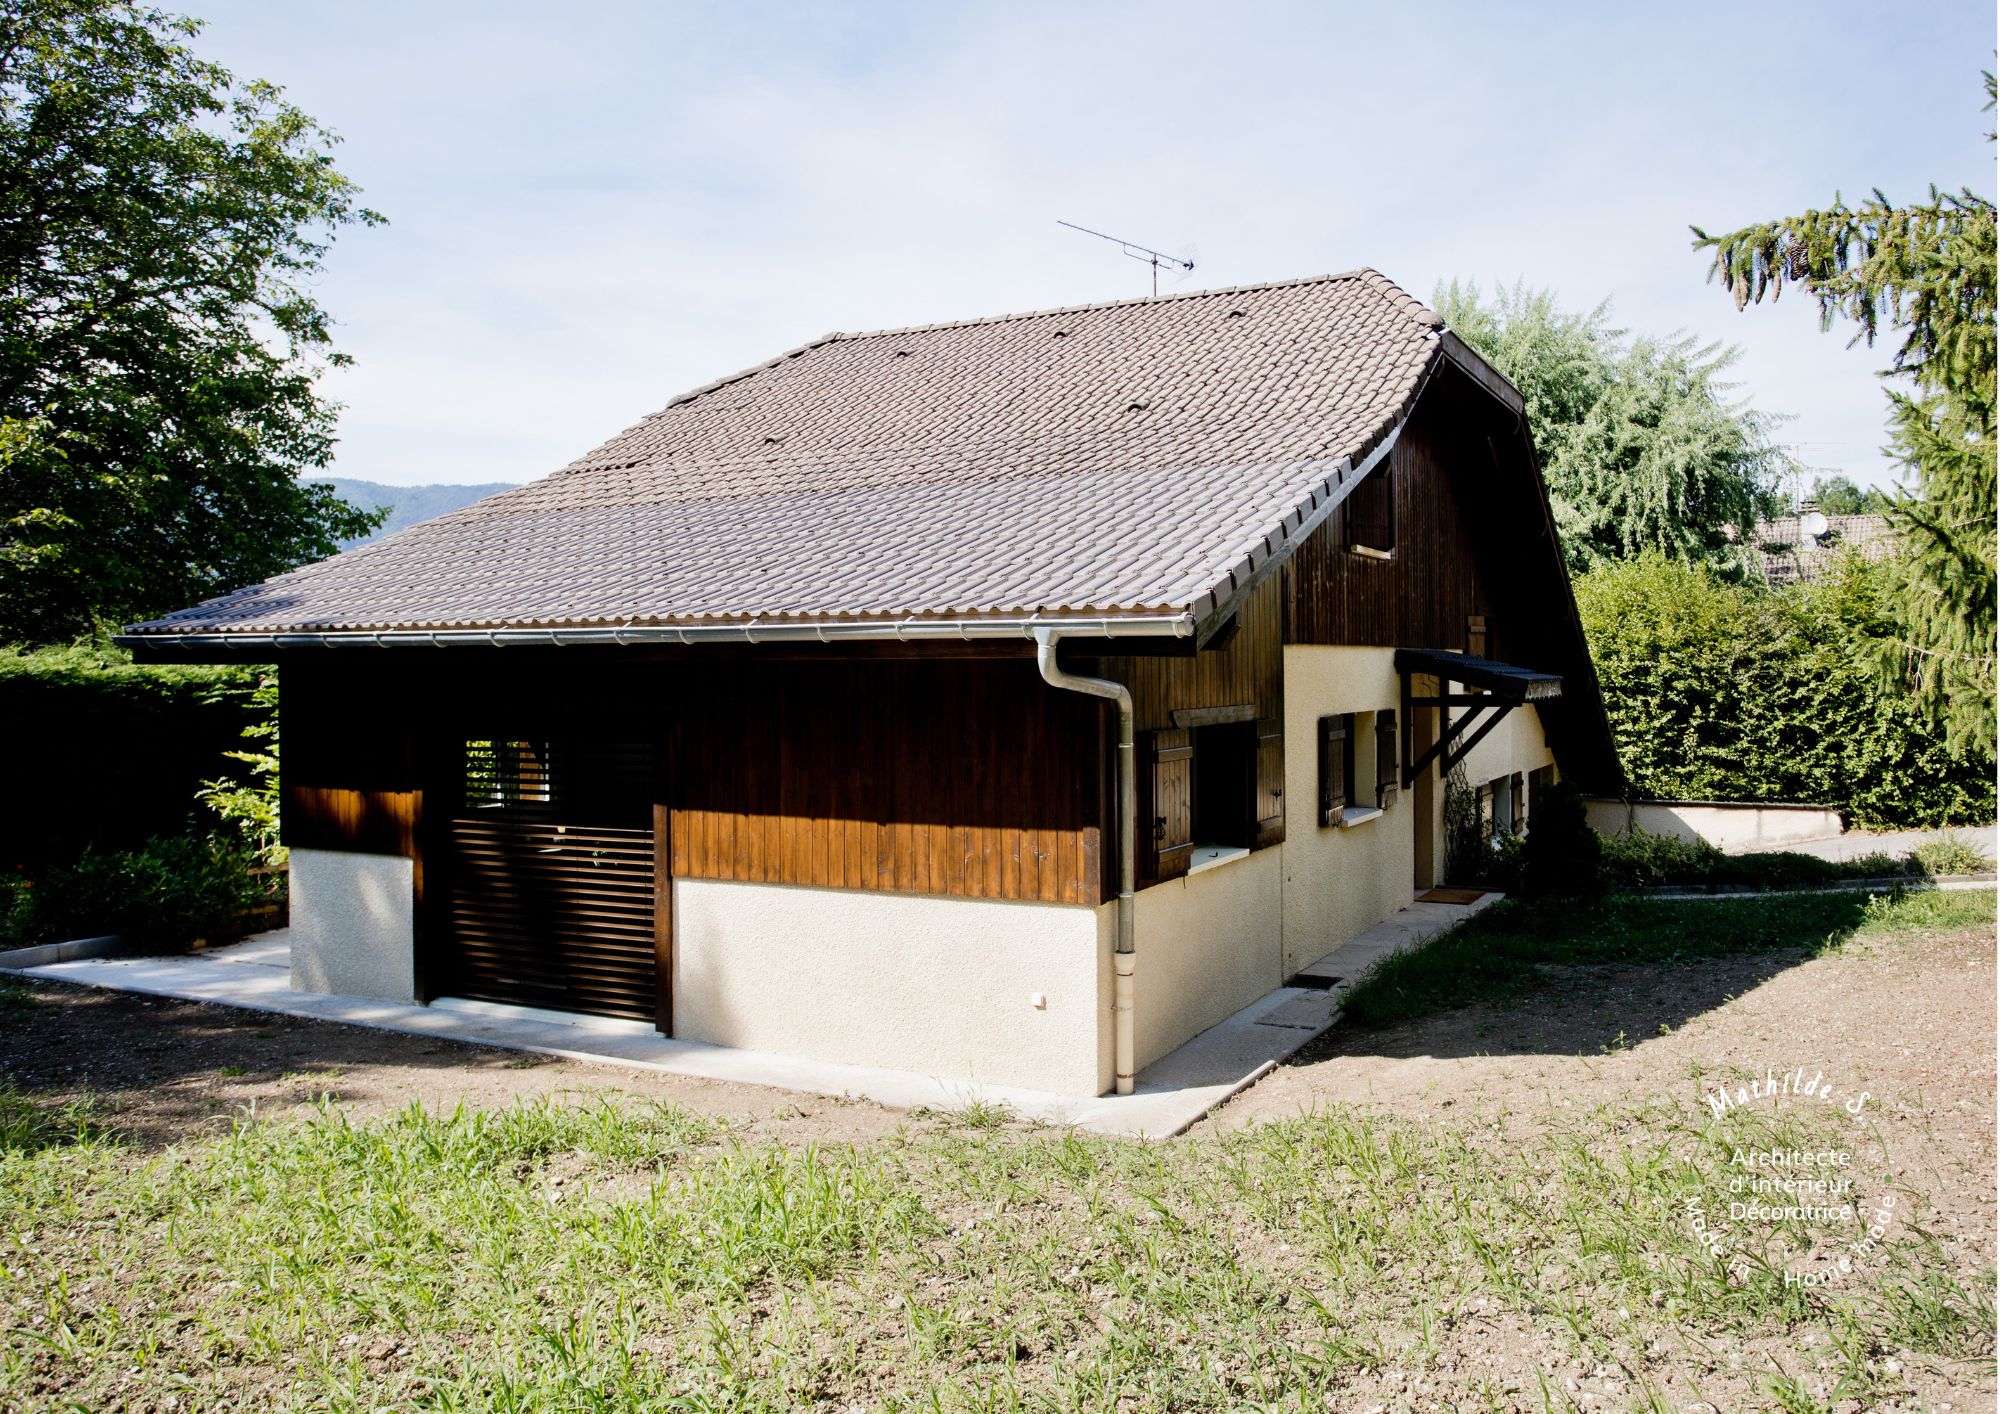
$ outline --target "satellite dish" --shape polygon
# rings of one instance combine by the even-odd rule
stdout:
[[[1800,528],[1806,536],[1816,539],[1825,534],[1829,527],[1828,517],[1816,508],[1804,512],[1800,518]]]

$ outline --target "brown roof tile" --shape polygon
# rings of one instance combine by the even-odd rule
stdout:
[[[270,632],[681,624],[745,619],[1200,612],[1344,461],[1357,461],[1402,419],[1437,351],[1438,318],[1374,270],[1296,281],[862,334],[836,334],[690,392],[551,476],[338,556],[129,630],[136,633]]]

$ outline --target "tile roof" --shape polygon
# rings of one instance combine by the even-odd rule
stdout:
[[[551,476],[323,561],[128,630],[136,634],[489,629],[928,616],[1204,613],[1343,462],[1357,462],[1403,419],[1438,351],[1439,318],[1374,270],[1302,280],[827,338],[691,392]]]
[[[1758,521],[1750,541],[1766,580],[1773,585],[1818,580],[1847,552],[1858,554],[1864,561],[1880,561],[1894,552],[1896,541],[1888,517],[1876,514],[1828,516],[1826,529],[1817,537],[1805,533],[1799,515]]]

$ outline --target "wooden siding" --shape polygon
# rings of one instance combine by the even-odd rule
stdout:
[[[1275,575],[1251,593],[1238,614],[1238,624],[1225,643],[1192,656],[1103,658],[1093,671],[1126,684],[1133,694],[1137,732],[1177,727],[1176,712],[1245,706],[1255,709],[1240,720],[1279,715],[1282,710],[1283,586]]]
[[[1483,616],[1492,627],[1486,644],[1490,654],[1507,635],[1506,617],[1494,611],[1488,562],[1507,552],[1499,533],[1512,519],[1497,521],[1490,516],[1494,454],[1480,426],[1458,416],[1459,406],[1448,386],[1439,386],[1427,397],[1393,450],[1396,542],[1393,558],[1385,560],[1353,554],[1348,548],[1348,506],[1344,505],[1290,558],[1284,570],[1287,642],[1306,644],[1413,647],[1465,651],[1472,617]]]
[[[893,663],[748,667],[707,679],[677,719],[672,872],[684,877],[1090,904],[1102,901],[1103,716],[1097,700],[1049,688],[1029,662]]]

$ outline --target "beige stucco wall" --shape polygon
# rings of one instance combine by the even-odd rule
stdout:
[[[674,1025],[678,1038],[915,1072],[957,1080],[1085,1095],[1101,1094],[1111,1083],[1109,960],[1115,909],[686,879],[674,883]]]
[[[409,1002],[415,1000],[413,864],[409,858],[306,849],[291,850],[289,886],[291,984],[294,990]]]
[[[1532,771],[1554,762],[1553,754],[1548,747],[1538,710],[1529,704],[1514,708],[1468,755],[1463,763],[1468,783],[1476,786],[1503,776],[1519,773],[1525,778]]]
[[[1282,983],[1281,847],[1274,846],[1191,875],[1141,890],[1135,898],[1135,1050],[1140,1068],[1271,991]]]
[[[1633,830],[1690,841],[1703,840],[1731,853],[1782,848],[1799,842],[1837,837],[1844,830],[1839,811],[1831,806],[1706,802],[1628,802],[1598,798],[1586,802],[1588,822],[1601,834],[1618,834]]]
[[[1283,976],[1290,976],[1409,903],[1414,889],[1416,805],[1412,792],[1399,790],[1396,799],[1378,818],[1357,825],[1321,827],[1318,821],[1318,718],[1335,713],[1368,713],[1399,709],[1400,687],[1392,649],[1292,645],[1284,650],[1287,833],[1283,851]],[[1356,774],[1373,789],[1373,726],[1363,721]]]

